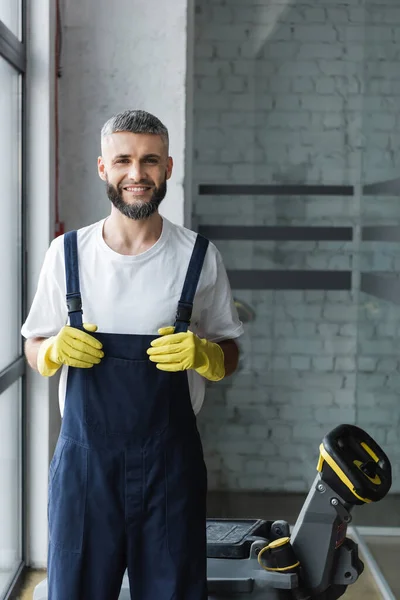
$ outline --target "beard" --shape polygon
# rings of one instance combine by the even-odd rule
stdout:
[[[160,204],[166,195],[167,189],[167,179],[165,178],[158,188],[156,186],[150,199],[145,201],[137,200],[132,203],[126,202],[123,198],[123,187],[121,183],[116,187],[107,180],[106,181],[106,190],[108,198],[117,209],[125,216],[134,220],[142,220],[147,219],[157,211]],[[152,182],[146,181],[141,181],[138,185],[148,186],[153,184]]]

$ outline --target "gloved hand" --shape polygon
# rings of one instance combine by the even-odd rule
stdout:
[[[156,363],[158,369],[169,372],[175,372],[189,369],[193,369],[208,380],[213,381],[219,381],[225,376],[224,353],[221,347],[217,344],[201,338],[189,331],[175,334],[173,326],[159,329],[158,332],[161,336],[151,342],[151,347],[147,350],[150,360]]]
[[[44,340],[39,349],[37,361],[38,372],[42,375],[48,377],[54,375],[63,364],[74,367],[85,368],[90,368],[99,363],[104,355],[101,342],[92,336],[78,329],[68,326],[64,326],[57,335]],[[97,325],[87,324],[83,324],[84,329],[94,333],[97,329]]]

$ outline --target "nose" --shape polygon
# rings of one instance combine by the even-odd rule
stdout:
[[[144,169],[142,164],[138,161],[132,161],[129,168],[129,178],[135,182],[137,183],[141,181],[144,177]]]

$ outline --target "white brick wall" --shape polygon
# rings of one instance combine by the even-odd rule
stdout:
[[[265,3],[260,0],[203,0],[197,5],[195,63],[195,150],[194,183],[293,183],[356,184],[398,177],[400,162],[400,96],[400,9],[396,0],[372,4],[356,0],[338,3],[328,0]],[[325,433],[340,422],[354,422],[365,428],[384,446],[394,463],[394,475],[399,474],[400,376],[399,352],[400,310],[354,290],[350,293],[315,291],[235,291],[236,295],[255,307],[256,320],[248,325],[242,341],[241,371],[232,379],[210,387],[200,421],[210,475],[210,489],[241,489],[306,491],[314,477],[319,443]],[[194,223],[215,224],[355,225],[400,222],[399,198],[354,197],[194,197]],[[216,241],[228,269],[320,269],[364,271],[399,270],[400,256],[396,246],[366,243],[361,247],[351,243]],[[393,490],[400,491],[395,477]]]

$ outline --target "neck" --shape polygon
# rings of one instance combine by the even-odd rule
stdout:
[[[137,221],[129,218],[123,215],[113,207],[111,213],[103,225],[103,239],[110,248],[116,252],[123,255],[138,255],[146,251],[157,242],[161,235],[163,225],[161,216],[157,212],[147,219]]]

